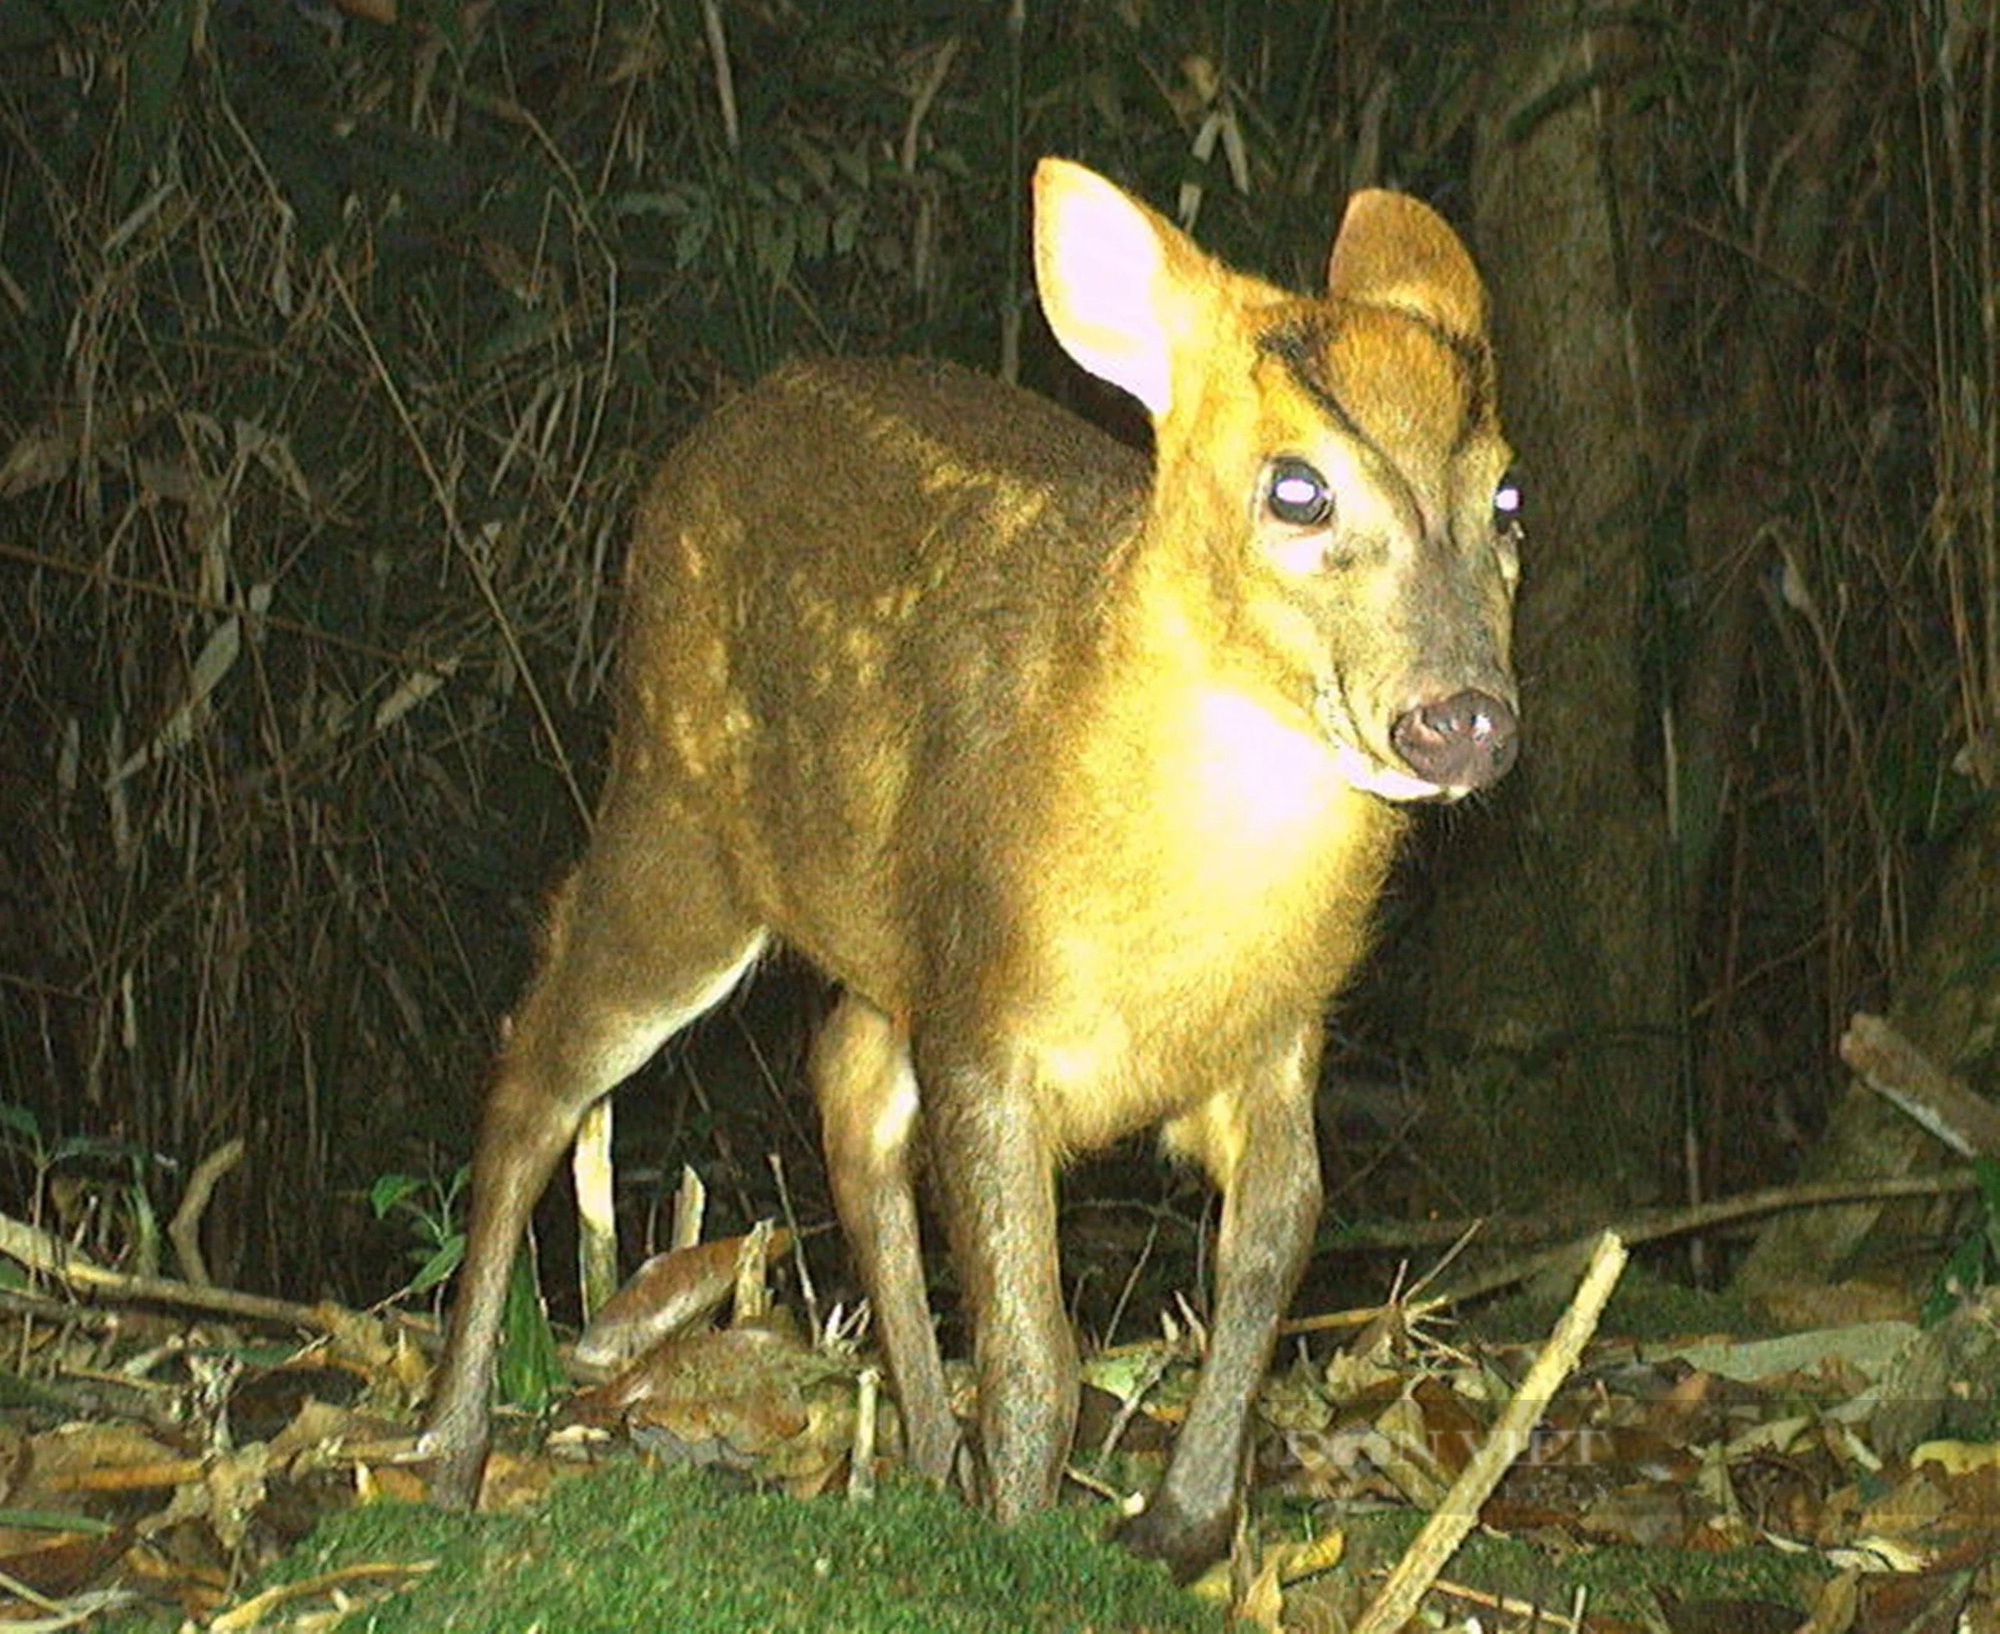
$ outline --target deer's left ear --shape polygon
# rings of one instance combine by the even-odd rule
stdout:
[[[1483,286],[1469,255],[1454,230],[1432,208],[1405,194],[1369,188],[1352,195],[1330,257],[1327,293],[1338,298],[1410,311],[1452,335],[1479,337],[1486,333],[1486,300]]]

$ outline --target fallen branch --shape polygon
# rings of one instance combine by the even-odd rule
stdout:
[[[1882,1017],[1856,1012],[1840,1042],[1841,1059],[1873,1090],[1963,1157],[2000,1157],[2000,1109],[1944,1070]]]
[[[136,1302],[165,1303],[332,1335],[350,1331],[363,1317],[330,1302],[309,1305],[168,1278],[132,1275],[105,1268],[50,1234],[11,1217],[0,1214],[0,1252],[32,1271],[52,1278],[72,1291],[89,1291]]]
[[[1859,1202],[1948,1195],[1977,1189],[1977,1181],[1971,1169],[1954,1169],[1921,1176],[1828,1181],[1765,1189],[1678,1209],[1640,1211],[1615,1222],[1608,1228],[1630,1246],[1711,1229],[1762,1214]],[[1406,1313],[1423,1314],[1533,1280],[1567,1262],[1580,1262],[1590,1250],[1590,1239],[1575,1239],[1508,1262],[1465,1279],[1432,1298],[1407,1303]],[[1286,1321],[1280,1330],[1285,1336],[1360,1328],[1382,1317],[1383,1306],[1311,1315]],[[1454,1241],[1466,1231],[1463,1223],[1428,1222],[1410,1246]],[[1387,1237],[1371,1246],[1396,1247]],[[1518,1232],[1520,1222],[1507,1222]]]

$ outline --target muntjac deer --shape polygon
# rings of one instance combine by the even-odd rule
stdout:
[[[825,362],[790,366],[719,407],[668,459],[642,504],[626,573],[622,676],[608,785],[587,855],[555,898],[540,968],[506,1035],[476,1151],[468,1250],[427,1437],[443,1502],[473,1497],[488,1439],[488,1396],[504,1287],[528,1214],[585,1110],[735,987],[774,940],[801,951],[843,990],[811,1061],[833,1196],[877,1317],[914,1467],[946,1480],[959,1446],[927,1302],[915,1188],[927,1179],[973,1316],[984,1495],[1002,1522],[1053,1501],[1074,1429],[1078,1362],[1059,1281],[1055,1177],[1064,1160],[1150,1126],[1205,1168],[1223,1194],[1207,1361],[1164,1480],[1122,1538],[1187,1575],[1229,1548],[1253,1399],[1310,1244],[1321,1195],[1312,1113],[1323,1007],[1360,958],[1405,801],[1456,798],[1503,775],[1518,737],[1509,650],[1519,526],[1477,273],[1449,227],[1410,197],[1363,191],[1350,201],[1321,297],[1299,298],[1214,263],[1165,220],[1084,167],[1051,158],[1035,172],[1035,254],[1041,306],[1064,349],[1150,411],[1151,463],[1044,400],[942,363]]]

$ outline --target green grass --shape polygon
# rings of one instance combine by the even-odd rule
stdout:
[[[719,1479],[622,1463],[560,1485],[541,1510],[528,1515],[458,1516],[387,1502],[329,1517],[280,1569],[284,1578],[305,1577],[356,1562],[437,1562],[408,1588],[343,1621],[343,1631],[561,1630],[571,1634],[671,1627],[681,1631],[1216,1630],[1220,1615],[1173,1587],[1162,1568],[1133,1560],[1095,1537],[1103,1510],[1054,1512],[1005,1531],[949,1496],[897,1483],[866,1506],[737,1490]]]

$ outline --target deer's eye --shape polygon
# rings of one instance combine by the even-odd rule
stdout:
[[[1316,527],[1325,523],[1333,514],[1333,499],[1324,477],[1308,462],[1296,456],[1281,456],[1271,461],[1266,477],[1265,504],[1271,516],[1279,522],[1296,527]]]
[[[1524,494],[1518,477],[1510,470],[1502,478],[1496,487],[1493,498],[1493,525],[1497,533],[1513,541],[1518,541],[1524,530]]]

